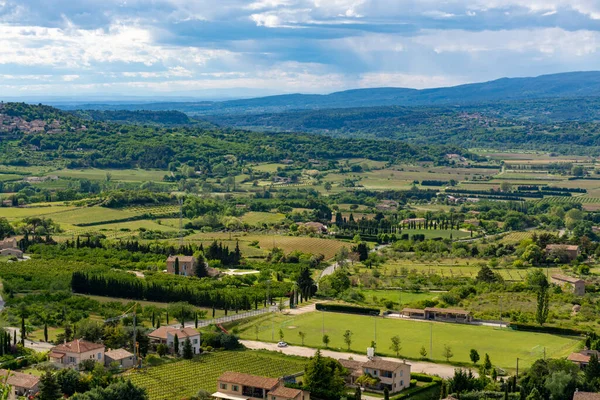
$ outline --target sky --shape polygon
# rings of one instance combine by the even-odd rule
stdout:
[[[136,96],[153,98],[174,97],[218,98],[255,96],[282,93],[326,93],[353,88],[384,87],[428,88],[491,80],[503,77],[534,76],[551,73],[600,69],[600,0],[208,0],[0,0],[0,98],[31,97],[119,98]]]

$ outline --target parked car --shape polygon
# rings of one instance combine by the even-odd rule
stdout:
[[[281,348],[283,347],[287,347],[289,345],[285,342],[281,341],[277,343],[277,346]]]

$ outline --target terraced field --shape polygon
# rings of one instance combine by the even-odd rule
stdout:
[[[150,400],[166,400],[183,398],[195,395],[201,388],[211,393],[215,392],[218,377],[223,373],[228,371],[252,374],[261,376],[277,378],[303,371],[305,365],[304,361],[274,354],[257,353],[250,351],[237,351],[233,352],[218,352],[204,354],[193,360],[185,360],[132,372],[128,376],[134,384],[144,388],[148,391]]]

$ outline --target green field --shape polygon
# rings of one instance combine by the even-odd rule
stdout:
[[[183,398],[194,395],[202,388],[212,394],[216,391],[217,380],[220,375],[227,371],[246,373],[275,378],[303,371],[305,364],[304,360],[279,355],[275,353],[244,351],[237,351],[233,352],[224,352],[206,353],[193,360],[185,360],[154,367],[146,368],[140,371],[131,372],[128,376],[133,383],[147,389],[150,400],[167,400]]]
[[[260,226],[263,224],[274,224],[282,222],[285,218],[285,215],[280,213],[258,212],[248,212],[242,216],[241,220],[245,223],[252,226]]]
[[[382,299],[390,300],[396,303],[404,305],[423,300],[428,300],[436,298],[440,293],[424,292],[416,293],[389,289],[391,290],[361,290],[361,292],[365,297],[366,302],[374,304],[378,304]]]
[[[99,169],[91,168],[89,169],[65,169],[52,172],[52,174],[61,177],[65,177],[95,180],[105,180],[108,172],[111,174],[111,180],[129,182],[162,181],[162,179],[169,171],[155,170],[131,169]]]
[[[469,349],[474,348],[482,355],[488,352],[494,365],[504,368],[514,368],[517,356],[520,360],[520,365],[525,367],[543,356],[544,346],[547,358],[565,357],[579,345],[581,340],[574,338],[545,334],[514,331],[506,328],[501,330],[493,327],[445,323],[429,323],[422,321],[416,321],[335,313],[314,312],[296,316],[270,315],[242,324],[238,328],[243,339],[255,340],[257,336],[254,325],[259,325],[258,339],[262,341],[279,341],[279,328],[285,332],[284,341],[300,346],[301,342],[298,332],[305,332],[305,346],[322,347],[323,325],[331,340],[329,348],[345,352],[346,348],[343,338],[344,332],[349,329],[353,332],[351,350],[364,353],[377,333],[378,353],[383,355],[394,356],[389,349],[391,337],[397,335],[401,338],[402,344],[401,356],[414,359],[420,358],[419,350],[423,345],[429,353],[430,331],[433,339],[433,353],[427,356],[437,362],[445,362],[442,356],[444,345],[450,346],[454,354],[452,362],[469,363]]]

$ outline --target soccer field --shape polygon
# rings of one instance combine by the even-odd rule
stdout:
[[[522,367],[530,365],[537,359],[543,357],[545,348],[547,358],[565,357],[577,347],[581,341],[577,338],[539,333],[514,331],[508,328],[500,329],[492,327],[446,323],[436,323],[325,312],[314,312],[295,316],[278,315],[273,314],[238,326],[242,339],[272,341],[279,341],[279,329],[283,331],[285,342],[296,345],[301,345],[301,339],[298,332],[306,333],[304,344],[311,347],[323,347],[323,329],[330,339],[329,348],[341,351],[348,350],[343,337],[346,330],[352,331],[351,351],[365,352],[373,339],[377,341],[377,353],[381,355],[396,356],[390,349],[390,338],[397,335],[401,338],[402,346],[399,356],[414,359],[420,358],[420,350],[423,345],[428,353],[427,357],[435,361],[446,362],[442,354],[445,345],[450,346],[454,355],[450,361],[468,363],[470,349],[475,348],[483,358],[485,353],[489,354],[494,365],[503,368],[514,368],[518,357]],[[432,352],[430,352],[430,339],[432,343]],[[255,325],[259,326],[257,335]]]

